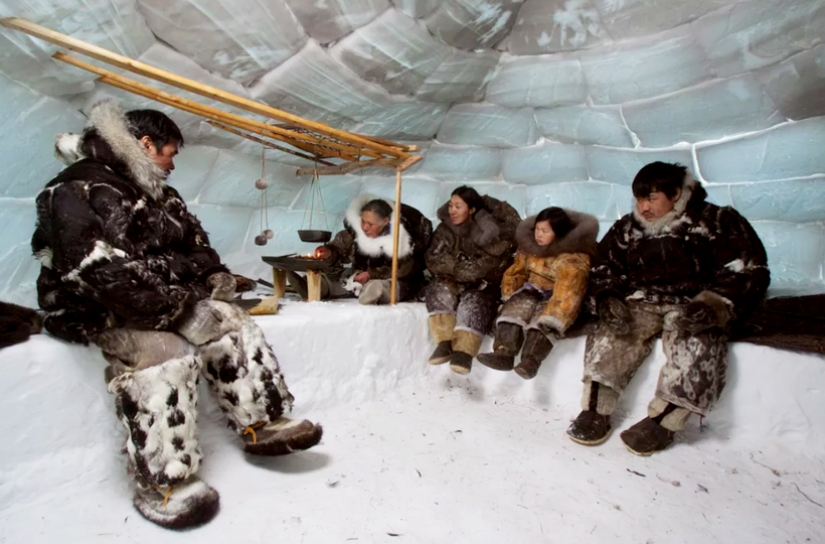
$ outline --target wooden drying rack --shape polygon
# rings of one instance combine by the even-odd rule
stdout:
[[[13,17],[0,19],[0,24],[110,65],[265,118],[265,122],[225,111],[178,96],[105,69],[62,52],[53,53],[54,59],[96,74],[100,82],[204,118],[210,125],[271,148],[315,162],[315,167],[298,168],[295,175],[320,174],[342,174],[366,167],[394,168],[396,172],[391,293],[391,304],[395,304],[397,299],[398,248],[400,223],[402,172],[423,158],[419,155],[411,155],[419,149],[413,145],[403,145],[379,138],[339,130],[322,123],[311,121],[258,102],[206,85],[57,32],[25,20]],[[259,306],[277,308],[277,296]],[[278,278],[276,292],[283,288],[282,278]],[[258,313],[271,313],[262,308]]]

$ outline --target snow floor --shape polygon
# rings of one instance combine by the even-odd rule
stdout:
[[[311,450],[278,459],[245,456],[202,382],[200,429],[205,459],[200,475],[221,492],[221,511],[209,525],[184,533],[169,532],[143,520],[134,510],[121,447],[124,435],[103,382],[104,361],[96,349],[66,344],[43,335],[0,352],[0,543],[100,542],[299,543],[498,543],[502,542],[731,543],[825,542],[825,395],[824,359],[745,344],[733,344],[728,386],[717,409],[705,420],[703,432],[695,420],[670,449],[648,458],[633,456],[622,444],[617,433],[643,417],[663,358],[660,341],[624,396],[611,438],[600,447],[581,447],[565,437],[565,429],[578,412],[584,339],[562,341],[549,356],[536,379],[527,383],[513,373],[496,373],[477,364],[469,378],[453,374],[447,366],[431,367],[425,361],[433,346],[427,336],[426,311],[420,303],[377,308],[349,303],[285,303],[278,315],[258,318],[278,356],[296,400],[295,415],[321,421],[326,429],[322,444]]]

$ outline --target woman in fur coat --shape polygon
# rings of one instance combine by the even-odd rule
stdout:
[[[426,298],[430,331],[437,346],[428,362],[434,365],[450,362],[451,369],[460,374],[470,373],[473,358],[478,352],[482,338],[491,328],[501,293],[500,286],[503,273],[512,262],[515,245],[515,229],[521,219],[515,209],[507,203],[488,196],[482,197],[471,187],[463,186],[454,190],[449,201],[439,208],[437,215],[441,222],[436,229],[425,257],[427,267],[436,279],[427,287]]]
[[[351,270],[345,274],[341,269],[337,273],[323,276],[322,296],[338,296],[352,292],[357,293],[360,304],[386,304],[390,302],[390,291],[394,234],[393,229],[393,205],[386,200],[365,194],[355,198],[347,210],[344,221],[344,230],[338,232],[331,242],[316,249],[316,257],[333,260],[336,266],[351,264]],[[432,232],[432,223],[413,207],[402,203],[399,236],[397,283],[398,301],[412,300],[424,285],[424,253],[429,243]],[[304,287],[304,282],[290,275],[290,281],[300,292]]]
[[[514,264],[505,272],[502,284],[502,295],[507,299],[496,322],[496,333],[493,353],[479,354],[478,359],[484,365],[497,370],[514,370],[514,357],[523,349],[520,363],[514,371],[524,379],[532,379],[552,348],[554,340],[562,336],[577,318],[587,287],[591,258],[595,248],[599,225],[593,216],[556,207],[549,207],[519,223],[515,236],[519,246]]]

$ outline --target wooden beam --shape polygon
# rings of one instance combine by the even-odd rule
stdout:
[[[328,167],[302,167],[296,170],[296,176],[313,175],[316,171],[319,175],[342,175],[358,169],[376,166],[381,167],[397,167],[399,159],[376,159],[374,160],[368,160],[352,162]]]
[[[280,127],[264,123],[198,103],[114,73],[63,53],[58,52],[52,56],[56,59],[99,75],[102,82],[180,109],[179,105],[185,106],[188,112],[278,139],[310,153],[356,161],[360,159],[360,149],[348,145],[321,139],[298,132],[290,131]],[[377,158],[383,158],[378,154],[367,150],[367,155]],[[337,152],[326,148],[331,148]]]
[[[369,139],[340,130],[334,129],[323,123],[309,121],[283,111],[183,77],[63,34],[19,18],[0,18],[0,24],[8,28],[12,28],[103,62],[217,101],[257,114],[288,123],[294,126],[317,132],[358,147],[363,155],[369,150],[382,154],[405,159],[411,156],[396,148],[386,146]]]
[[[212,120],[205,120],[208,124],[215,127],[234,134],[267,147],[305,159],[322,164],[330,166],[334,166],[334,164],[319,158],[304,154],[267,141],[263,140],[252,135],[235,129],[228,125]]]
[[[339,158],[350,161],[354,161],[358,159],[328,149],[320,150],[307,144],[268,131],[253,125],[251,119],[244,123],[237,121],[229,121],[222,116],[213,114],[179,102],[171,101],[159,95],[146,93],[139,88],[129,85],[117,80],[113,80],[105,76],[98,79],[103,83],[122,89],[126,91],[176,108],[191,114],[227,124],[280,141],[314,155]]]
[[[423,155],[415,155],[407,159],[398,166],[398,170],[404,171],[406,170],[416,163],[423,159]]]

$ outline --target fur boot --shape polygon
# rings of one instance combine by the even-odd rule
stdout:
[[[198,346],[198,353],[203,361],[206,378],[216,395],[218,404],[227,416],[230,427],[243,438],[245,450],[250,453],[266,455],[279,455],[314,446],[321,440],[322,427],[304,420],[292,426],[283,414],[291,410],[293,397],[288,390],[276,358],[258,325],[239,307],[217,301],[202,301],[196,309],[205,315],[192,317],[204,327],[199,333],[191,332],[188,324],[185,328],[191,337],[209,338],[207,342]],[[210,316],[220,315],[220,324],[210,323]],[[221,331],[221,335],[212,335],[207,331]],[[290,432],[281,432],[288,427]]]
[[[35,310],[10,303],[0,302],[0,348],[7,347],[27,340],[32,334],[36,334],[40,332],[42,328],[42,322],[40,314]]]
[[[456,314],[441,313],[429,316],[429,328],[432,336],[437,346],[429,360],[430,365],[437,365],[445,363],[449,361],[453,352],[452,340],[456,322]]]
[[[472,360],[478,353],[482,339],[482,337],[476,333],[464,330],[456,330],[453,335],[452,344],[453,355],[450,359],[450,368],[455,372],[459,374],[465,375],[470,373],[472,366]]]
[[[515,357],[521,349],[524,342],[524,335],[523,328],[518,324],[506,322],[499,322],[496,328],[496,334],[492,353],[479,354],[477,358],[483,364],[491,369],[505,371],[513,370]]]
[[[130,470],[136,481],[135,507],[145,518],[165,527],[180,529],[202,524],[213,518],[218,509],[219,497],[217,492],[194,476],[200,465],[202,456],[197,439],[197,387],[201,363],[197,357],[190,355],[137,371],[124,373],[111,380],[107,389],[116,396],[116,411],[128,434],[127,449]]]
[[[522,353],[521,362],[515,367],[514,371],[522,378],[528,380],[535,377],[543,361],[550,352],[553,346],[552,342],[538,329],[530,329],[527,334]]]

